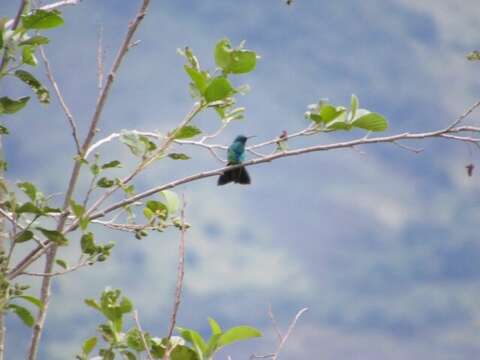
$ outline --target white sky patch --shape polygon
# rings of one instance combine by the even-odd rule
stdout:
[[[195,224],[204,224],[213,221],[222,226],[222,236],[214,240],[209,238],[207,234],[200,231],[192,232],[187,243],[188,249],[197,257],[194,265],[190,267],[186,281],[186,287],[193,292],[203,295],[236,290],[249,291],[246,289],[259,288],[266,290],[279,289],[287,283],[292,284],[289,290],[293,293],[307,292],[310,282],[309,276],[302,267],[301,260],[289,255],[286,248],[280,247],[275,247],[268,224],[263,224],[261,220],[249,215],[247,204],[242,198],[242,191],[248,191],[247,188],[237,186],[231,189],[228,204],[219,192],[229,190],[224,188],[213,188],[208,183],[199,191],[189,194],[189,201],[192,205],[190,212],[195,220]],[[239,241],[235,233],[241,228],[246,228],[252,231],[252,239],[248,241]],[[201,200],[209,198],[208,203]]]
[[[340,154],[337,160],[341,159],[346,171],[345,176],[355,178],[355,187],[350,187],[347,180],[330,185],[324,194],[337,203],[364,214],[368,217],[372,217],[381,224],[393,230],[399,230],[416,216],[419,208],[419,200],[414,187],[405,186],[405,184],[414,184],[416,180],[412,175],[400,169],[392,169],[391,164],[380,159],[372,152],[367,152],[367,155]],[[359,157],[363,157],[359,162]]]
[[[478,32],[473,30],[480,28],[480,9],[477,0],[466,0],[461,2],[454,0],[445,0],[441,1],[433,0],[424,0],[420,1],[412,0],[400,0],[400,2],[406,6],[432,16],[438,26],[441,35],[448,43],[461,43],[472,46],[478,46]]]
[[[284,249],[276,249],[255,244],[247,246],[244,244],[231,241],[212,242],[207,239],[196,239],[192,249],[199,258],[198,265],[190,268],[186,284],[189,290],[200,295],[211,294],[218,292],[229,292],[237,290],[248,291],[255,288],[259,288],[263,291],[274,290],[289,284],[289,294],[306,292],[309,287],[309,280],[302,268],[300,262],[295,261]]]

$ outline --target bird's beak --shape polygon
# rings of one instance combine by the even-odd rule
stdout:
[[[257,136],[255,135],[250,135],[252,136],[247,136],[247,139],[253,138]]]

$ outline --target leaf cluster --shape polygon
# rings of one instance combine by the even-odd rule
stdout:
[[[208,318],[211,329],[211,335],[209,340],[205,341],[198,331],[191,329],[177,327],[180,336],[174,336],[169,339],[151,336],[146,330],[142,332],[135,326],[128,328],[124,327],[125,315],[133,313],[133,304],[128,298],[122,295],[120,290],[107,288],[102,293],[99,301],[92,299],[85,299],[86,305],[100,312],[107,321],[96,328],[105,345],[98,348],[98,354],[104,359],[113,360],[118,355],[129,360],[142,359],[141,354],[147,351],[145,344],[154,359],[163,359],[167,351],[171,360],[211,360],[216,351],[235,342],[261,336],[261,332],[251,326],[237,326],[223,331],[218,323],[212,318]],[[84,341],[81,352],[76,358],[80,360],[87,360],[99,343],[99,336],[92,336]]]

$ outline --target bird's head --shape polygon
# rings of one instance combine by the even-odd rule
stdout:
[[[248,139],[253,137],[255,136],[248,136],[248,137],[244,135],[238,135],[235,139],[234,141],[237,142],[241,142],[239,143],[245,144]]]

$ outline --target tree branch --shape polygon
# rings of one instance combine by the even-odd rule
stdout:
[[[183,287],[184,273],[185,249],[185,235],[186,231],[185,218],[185,210],[186,202],[183,196],[183,202],[180,216],[181,218],[181,233],[179,245],[178,262],[177,278],[175,292],[175,298],[174,305],[172,311],[170,324],[167,337],[167,343],[168,343],[173,333],[175,327],[177,315],[181,300],[181,296]]]
[[[141,340],[145,348],[147,354],[148,360],[154,360],[154,359],[151,353],[146,340],[141,326],[140,323],[137,310],[134,310],[133,313],[133,317],[140,335]]]
[[[250,356],[250,359],[264,359],[269,358],[273,360],[277,360],[280,353],[296,325],[297,322],[304,312],[308,311],[308,308],[304,308],[299,311],[294,318],[290,324],[285,335],[282,336],[279,332],[277,327],[275,318],[270,307],[269,311],[269,315],[276,331],[279,336],[279,342],[275,353],[263,355],[258,355],[254,354]]]
[[[72,136],[74,140],[77,152],[77,154],[81,154],[81,149],[79,140],[78,136],[78,132],[75,120],[68,106],[67,105],[58,85],[53,74],[49,61],[44,50],[43,46],[39,46],[40,52],[46,71],[47,76],[53,88],[67,119],[72,131]]]
[[[399,140],[409,140],[441,137],[451,139],[451,137],[445,136],[451,133],[457,133],[465,131],[472,131],[480,133],[480,128],[468,126],[448,129],[448,128],[431,132],[419,133],[405,133],[389,136],[370,138],[364,138],[331,144],[310,146],[298,149],[282,151],[247,161],[239,165],[224,167],[209,171],[199,173],[175,180],[169,183],[154,187],[136,195],[113,204],[90,215],[90,219],[96,219],[102,217],[111,212],[120,208],[164,190],[173,188],[186,183],[218,175],[229,169],[234,169],[243,166],[250,166],[273,161],[282,158],[296,156],[307,153],[325,151],[346,148],[351,148],[355,146],[382,143],[393,143]],[[78,227],[78,222],[72,225],[68,230],[71,231]]]
[[[86,137],[81,149],[80,155],[83,155],[90,146],[97,131],[97,126],[99,121],[115,77],[118,70],[128,50],[133,36],[146,13],[150,0],[143,0],[140,9],[135,18],[129,25],[127,33],[123,42],[118,52],[105,85],[100,94],[90,126]],[[28,360],[35,360],[37,356],[39,342],[43,328],[49,303],[51,282],[52,276],[43,277],[41,291],[41,299],[44,305],[39,311],[36,322],[34,326],[28,356]],[[56,231],[64,232],[63,231],[68,214],[69,203],[76,185],[80,173],[81,163],[80,159],[76,159],[65,196],[62,215],[60,216]],[[52,272],[57,249],[56,245],[49,245],[46,251],[46,260],[44,273],[48,274]]]

